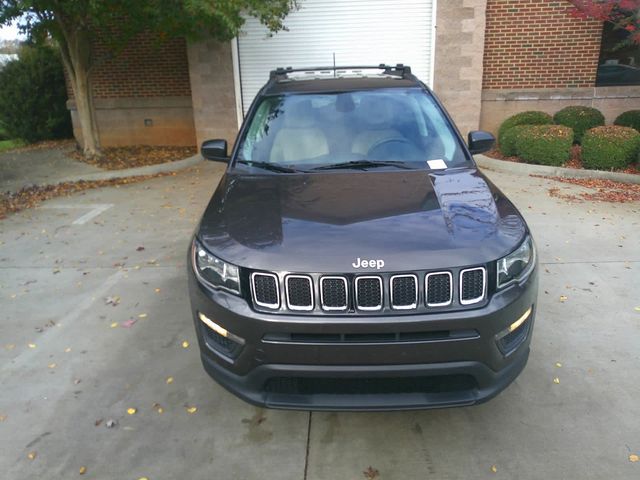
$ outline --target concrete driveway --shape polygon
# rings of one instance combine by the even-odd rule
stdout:
[[[541,282],[538,317],[529,364],[519,379],[493,401],[477,407],[404,413],[319,413],[268,411],[247,405],[216,385],[201,369],[186,293],[185,260],[189,237],[222,172],[222,165],[209,164],[168,177],[51,200],[38,208],[13,215],[0,223],[0,475],[3,479],[48,478],[150,479],[384,479],[640,479],[640,462],[632,463],[628,456],[640,453],[640,381],[640,310],[640,204],[568,203],[546,195],[551,185],[573,193],[578,188],[540,179],[486,172],[520,207],[535,234],[540,254]]]

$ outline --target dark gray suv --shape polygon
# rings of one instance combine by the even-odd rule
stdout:
[[[225,140],[204,141],[201,152],[205,158],[229,163],[196,231],[189,253],[189,288],[194,320],[204,368],[217,382],[248,402],[268,407],[319,410],[389,410],[471,405],[490,399],[511,383],[527,363],[537,299],[536,249],[527,226],[514,205],[478,170],[471,155],[491,148],[495,139],[486,132],[470,132],[467,147],[447,113],[431,91],[411,73],[409,66],[276,69],[253,102],[229,157]]]

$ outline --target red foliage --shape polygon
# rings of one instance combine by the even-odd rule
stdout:
[[[632,33],[629,40],[633,43],[640,44],[640,0],[567,0],[574,6],[569,8],[569,14],[575,18],[584,19],[594,19],[611,23],[617,28],[624,29]]]

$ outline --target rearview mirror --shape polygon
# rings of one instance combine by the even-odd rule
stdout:
[[[494,136],[490,133],[485,131],[473,131],[468,134],[468,146],[469,150],[472,155],[483,153],[492,149],[496,141]]]
[[[222,139],[217,139],[213,140],[207,140],[202,143],[201,148],[201,155],[206,159],[214,161],[228,162],[229,158],[227,152],[227,141]]]

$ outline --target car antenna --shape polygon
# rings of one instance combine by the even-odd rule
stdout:
[[[334,79],[336,76],[336,65],[335,56],[335,52],[333,52],[333,67]]]

